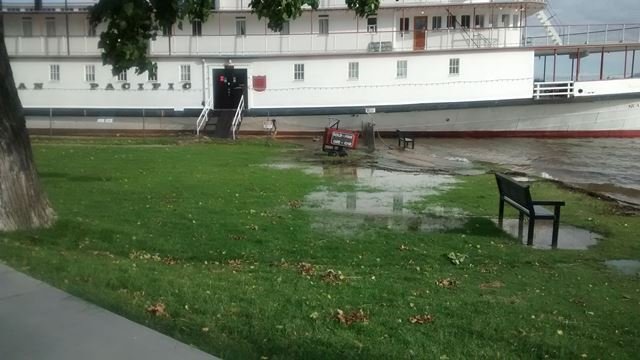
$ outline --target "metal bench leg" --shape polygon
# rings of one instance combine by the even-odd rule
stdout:
[[[535,219],[531,217],[529,217],[528,236],[527,246],[531,246],[533,245],[534,235]]]
[[[524,215],[521,211],[519,214],[518,231],[518,239],[521,243],[522,242],[523,236],[524,216]]]
[[[558,245],[559,222],[560,218],[560,208],[561,207],[557,206],[555,207],[554,216],[553,230],[552,239],[552,249],[556,249]]]
[[[411,149],[415,149],[415,140],[412,140],[411,143]]]
[[[503,227],[504,208],[504,200],[501,198],[499,201],[499,212],[498,223],[501,228]]]

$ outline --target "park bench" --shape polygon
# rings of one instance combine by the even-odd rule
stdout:
[[[524,216],[529,217],[527,245],[533,245],[535,220],[553,220],[552,248],[557,248],[560,216],[560,208],[566,204],[562,201],[533,201],[531,195],[529,185],[523,185],[508,177],[502,174],[496,173],[495,175],[499,192],[499,216],[498,221],[501,229],[503,225],[504,209],[505,202],[519,211],[518,238],[522,241]],[[553,206],[553,212],[543,206]]]
[[[411,149],[415,149],[415,142],[414,138],[410,137],[409,137],[404,133],[399,130],[396,130],[397,135],[398,139],[398,147],[400,147],[404,149],[407,149],[410,145]]]

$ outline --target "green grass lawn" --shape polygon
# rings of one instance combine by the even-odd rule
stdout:
[[[181,144],[167,139],[159,142],[66,140],[62,141],[36,141],[34,149],[41,178],[60,219],[50,230],[0,234],[0,259],[55,286],[225,359],[421,358],[426,359],[499,358],[599,358],[636,359],[640,350],[640,278],[620,275],[603,266],[607,259],[640,259],[640,217],[620,214],[610,204],[542,182],[533,186],[536,197],[567,200],[562,221],[601,232],[606,238],[589,251],[542,251],[524,247],[500,231],[485,217],[497,215],[495,182],[490,175],[462,177],[454,189],[412,205],[418,209],[440,203],[466,210],[471,215],[468,224],[460,229],[430,233],[394,231],[374,222],[363,225],[356,234],[318,232],[312,229],[313,214],[299,206],[305,195],[319,187],[346,186],[293,169],[274,169],[263,165],[278,161],[293,145],[258,142]],[[452,252],[468,255],[462,265],[453,265],[445,255]],[[435,282],[450,278],[455,286],[441,287]],[[344,312],[344,324],[337,319],[338,308]]]

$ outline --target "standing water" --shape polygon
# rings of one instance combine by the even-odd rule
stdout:
[[[511,170],[556,180],[608,196],[635,206],[640,206],[640,139],[517,139],[425,139],[420,142],[433,156],[444,157],[456,156],[465,158],[471,161],[481,161],[500,165]]]

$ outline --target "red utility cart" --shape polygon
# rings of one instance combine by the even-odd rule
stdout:
[[[346,149],[356,149],[358,144],[359,132],[350,130],[339,129],[339,120],[338,120],[325,129],[323,140],[322,150],[328,153],[329,156],[347,156]]]

